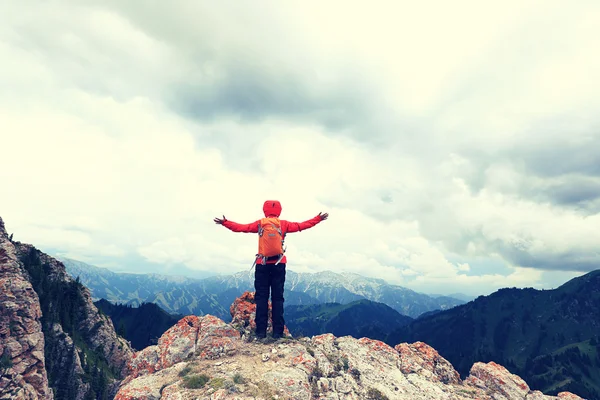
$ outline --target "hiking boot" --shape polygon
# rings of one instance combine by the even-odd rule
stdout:
[[[283,334],[275,333],[273,333],[272,338],[276,340],[279,339],[281,339],[283,336]]]
[[[260,340],[261,339],[265,339],[266,337],[266,333],[260,332],[259,334],[257,331],[256,336],[256,338]]]

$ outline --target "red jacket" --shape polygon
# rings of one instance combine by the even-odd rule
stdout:
[[[321,217],[318,215],[304,222],[291,222],[284,220],[280,220],[281,229],[284,237],[288,233],[299,232],[315,226],[321,221]],[[254,222],[249,224],[241,224],[228,220],[226,220],[222,225],[234,232],[254,233],[258,233],[258,227],[260,220]],[[277,201],[266,201],[263,210],[266,217],[279,217],[281,210],[281,204]],[[286,257],[284,256],[280,263],[286,263],[287,261]],[[273,264],[277,261],[271,261],[267,263]]]

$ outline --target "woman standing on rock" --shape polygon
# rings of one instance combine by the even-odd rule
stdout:
[[[286,234],[301,231],[310,228],[329,217],[327,213],[320,213],[312,219],[302,222],[291,222],[279,219],[282,208],[280,202],[275,200],[267,200],[262,207],[265,217],[250,224],[241,224],[222,218],[215,218],[214,222],[236,232],[259,233],[259,250],[255,259],[256,268],[254,285],[256,290],[255,298],[256,306],[256,338],[265,338],[268,321],[268,302],[270,293],[272,304],[272,316],[273,338],[282,338],[285,324],[283,313],[284,305],[284,288],[286,268],[286,261],[284,243]]]

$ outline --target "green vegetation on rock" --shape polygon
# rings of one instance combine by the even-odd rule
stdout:
[[[51,277],[51,266],[42,262],[39,251],[32,246],[25,254],[21,254],[20,260],[30,277],[33,288],[38,295],[42,312],[42,329],[45,339],[45,346],[44,350],[49,383],[56,398],[65,399],[74,399],[78,389],[69,377],[72,372],[74,357],[66,357],[67,365],[62,364],[59,355],[63,354],[63,335],[68,334],[72,339],[76,347],[76,352],[84,371],[82,381],[90,386],[85,398],[94,399],[110,399],[108,384],[118,376],[118,372],[105,359],[102,352],[95,348],[91,348],[87,337],[83,336],[78,328],[85,318],[83,311],[85,304],[85,299],[83,295],[84,286],[77,280],[66,281]],[[53,330],[54,324],[60,324],[64,333],[57,333]]]

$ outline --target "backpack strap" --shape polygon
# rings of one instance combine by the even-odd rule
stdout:
[[[258,223],[258,233],[259,237],[262,237],[264,230],[261,225],[260,220]]]

